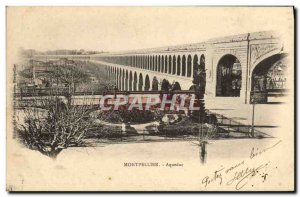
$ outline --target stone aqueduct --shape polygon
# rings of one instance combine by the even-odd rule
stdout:
[[[193,84],[193,79],[200,64],[204,65],[206,70],[206,90],[205,97],[210,98],[223,97],[221,96],[231,97],[238,102],[245,103],[249,103],[253,73],[257,71],[267,70],[277,61],[283,59],[287,55],[284,49],[284,44],[280,38],[273,32],[259,32],[232,36],[209,40],[201,43],[183,45],[140,50],[128,51],[117,53],[106,53],[86,56],[82,55],[78,55],[68,56],[69,59],[76,59],[87,60],[106,67],[110,79],[114,80],[117,86],[121,90],[152,90],[152,83],[155,78],[160,82],[166,78],[170,83],[177,82],[180,84],[182,90],[188,90]],[[220,76],[228,71],[239,73],[239,94],[234,94],[222,95],[222,88],[226,87]],[[48,59],[65,57],[67,56],[47,56]],[[222,69],[219,68],[223,65],[231,65]],[[44,59],[44,56],[35,56],[39,59]]]

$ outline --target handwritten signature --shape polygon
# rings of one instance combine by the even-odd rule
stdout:
[[[238,171],[236,171],[233,178],[229,180],[226,184],[229,185],[236,183],[235,188],[236,190],[240,190],[241,189],[246,185],[248,184],[249,180],[258,174],[259,174],[260,171],[265,168],[269,165],[269,161],[268,163],[263,164],[257,167],[252,168],[246,167],[248,168]]]

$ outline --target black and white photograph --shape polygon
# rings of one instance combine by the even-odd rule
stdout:
[[[6,6],[6,125],[7,163],[6,191],[11,192],[38,191],[149,191],[160,192],[169,191],[236,192],[295,191],[295,184],[294,69],[294,6],[237,7],[163,6],[125,6],[121,7],[81,6]]]

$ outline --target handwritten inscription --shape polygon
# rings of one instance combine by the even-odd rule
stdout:
[[[202,180],[202,184],[206,185],[205,186],[205,187],[209,184],[213,182],[218,182],[219,184],[220,185],[221,185],[223,180],[222,178],[222,174],[221,171],[225,168],[221,168],[223,169],[216,170],[213,175],[212,177],[207,176]]]
[[[251,179],[258,178],[262,178],[262,184],[267,180],[267,176],[269,176],[270,172],[267,172],[268,166],[272,163],[269,161],[260,161],[254,164],[248,164],[245,159],[241,161],[236,163],[228,167],[221,166],[220,168],[214,171],[209,175],[205,176],[200,183],[205,187],[207,187],[211,184],[221,185],[225,185],[229,186],[234,185],[235,190],[240,190],[250,183]],[[252,147],[250,152],[249,159],[253,160],[261,156],[277,146],[282,142],[281,140],[270,146],[264,149],[260,149]]]
[[[250,155],[250,159],[254,159],[253,158],[258,156],[262,154],[275,147],[282,142],[281,140],[279,141],[273,145],[264,149],[259,150],[259,149],[254,150],[256,149],[253,147],[252,147]]]
[[[269,163],[269,162],[261,165],[260,165],[257,167],[250,168],[248,167],[245,169],[238,171],[235,172],[233,178],[230,179],[227,183],[227,185],[230,185],[235,183],[235,189],[238,190],[242,189],[247,183],[248,185],[249,180],[251,179],[261,172],[261,170],[267,167]]]

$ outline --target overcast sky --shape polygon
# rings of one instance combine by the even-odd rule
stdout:
[[[39,50],[70,49],[100,50],[109,51],[118,51],[174,45],[200,42],[212,38],[223,36],[257,31],[272,30],[285,31],[289,28],[293,28],[292,12],[292,8],[287,9],[281,8],[227,8],[173,7],[151,7],[146,8],[136,7],[132,8],[92,7],[75,8],[69,7],[52,8],[48,7],[36,7],[34,8],[8,8],[7,12],[8,18],[7,24],[8,30],[7,32],[8,44],[18,47],[31,48]]]

